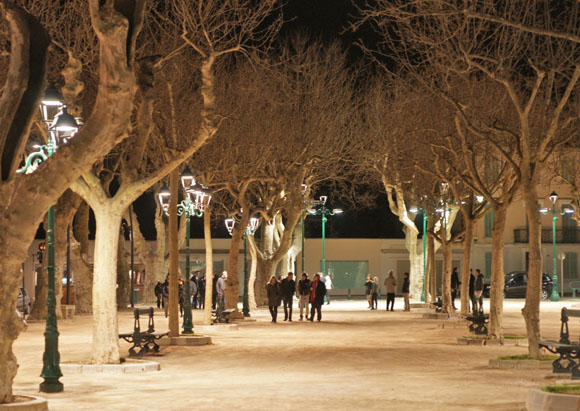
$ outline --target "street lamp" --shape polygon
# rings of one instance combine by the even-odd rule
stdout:
[[[190,220],[191,216],[202,217],[204,210],[211,203],[212,194],[208,190],[196,184],[196,182],[191,171],[186,167],[181,176],[181,182],[186,194],[185,199],[177,204],[177,216],[185,215],[186,219],[186,259],[184,291],[185,293],[184,303],[183,330],[182,334],[193,334],[192,309],[190,291]],[[167,187],[163,187],[158,194],[159,201],[166,215],[169,215],[169,210],[170,192]]]
[[[552,286],[552,290],[550,298],[551,301],[559,301],[560,297],[557,290],[557,283],[558,279],[557,274],[557,266],[556,243],[556,222],[558,218],[556,214],[557,212],[556,205],[558,198],[557,192],[553,191],[548,197],[552,203],[552,222],[553,264],[553,274],[552,278],[553,282]],[[562,215],[568,214],[573,212],[573,209],[565,208],[558,212]],[[544,214],[548,214],[549,210],[544,208],[539,211]]]
[[[243,234],[244,242],[244,278],[243,301],[243,313],[244,317],[250,317],[249,300],[249,276],[247,268],[247,235],[254,235],[258,227],[259,223],[259,218],[251,217],[249,223],[247,227]],[[233,231],[236,221],[232,218],[227,218],[225,222],[226,227],[230,235],[233,235]]]
[[[47,297],[47,312],[45,334],[45,348],[43,356],[43,368],[40,376],[45,380],[40,384],[40,392],[51,393],[63,391],[63,384],[58,380],[62,375],[59,364],[60,356],[58,349],[58,339],[59,335],[57,323],[55,287],[55,240],[54,236],[55,214],[54,205],[48,209],[47,224],[47,250],[48,254],[47,273],[48,280]],[[47,145],[40,145],[37,151],[30,154],[27,158],[24,167],[18,170],[18,174],[28,174],[33,172],[56,151],[59,143],[66,143],[78,130],[78,124],[73,116],[68,113],[64,105],[62,97],[56,87],[50,85],[47,89],[39,107],[41,112],[42,119],[48,130],[48,140]]]
[[[419,207],[414,207],[409,210],[412,213],[418,213],[419,211],[423,213],[423,273],[423,277],[421,297],[421,302],[425,302],[425,292],[426,270],[426,238],[427,232],[426,234],[427,221],[428,217],[426,212],[423,208]]]
[[[327,196],[320,196],[318,200],[313,200],[313,206],[321,207],[316,209],[312,208],[307,210],[309,214],[314,215],[322,215],[322,273],[326,275],[325,243],[325,224],[327,220],[327,215],[331,215],[339,214],[343,212],[343,210],[339,208],[331,209],[326,208],[325,204],[327,200]]]

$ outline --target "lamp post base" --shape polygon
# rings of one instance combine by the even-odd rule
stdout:
[[[55,393],[62,392],[64,388],[63,384],[59,381],[59,378],[45,378],[44,382],[40,384],[39,388],[40,392],[47,393]]]
[[[552,280],[553,280],[552,287],[552,292],[550,298],[550,300],[554,302],[559,301],[560,301],[560,296],[558,293],[557,288],[557,284],[558,280],[557,275],[553,275]]]

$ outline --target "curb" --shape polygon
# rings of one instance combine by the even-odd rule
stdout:
[[[510,360],[490,359],[488,364],[489,368],[498,369],[543,369],[552,370],[552,361],[528,360]]]
[[[30,411],[48,411],[48,403],[46,399],[42,397],[35,396],[29,395],[21,395],[17,394],[13,395],[13,399],[19,401],[6,404],[0,404],[0,410],[4,411],[7,410]]]
[[[61,371],[64,375],[69,374],[94,374],[98,373],[111,374],[127,374],[148,372],[161,370],[160,364],[152,361],[134,360],[126,360],[126,362],[119,364],[60,364]]]

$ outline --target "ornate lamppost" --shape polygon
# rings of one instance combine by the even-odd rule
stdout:
[[[554,190],[549,196],[549,198],[552,203],[552,234],[553,256],[553,263],[552,290],[550,298],[551,301],[559,301],[560,297],[557,290],[557,284],[558,280],[557,271],[556,238],[556,222],[558,218],[557,213],[563,215],[573,213],[573,209],[565,208],[558,210],[556,208],[558,197],[557,193]],[[546,209],[541,209],[540,212],[546,214],[550,211]]]
[[[185,199],[180,202],[177,206],[177,216],[185,215],[186,219],[186,259],[184,292],[185,290],[183,324],[183,330],[182,334],[193,334],[192,309],[191,301],[190,276],[190,218],[193,216],[199,217],[203,216],[204,209],[210,204],[212,196],[211,192],[196,183],[195,179],[189,168],[186,168],[181,175],[181,182],[186,194]],[[163,187],[158,194],[159,201],[166,215],[169,215],[169,210],[170,192],[167,187]]]
[[[59,364],[60,358],[58,347],[58,339],[59,335],[57,323],[55,287],[55,240],[54,236],[55,214],[55,209],[53,205],[48,209],[47,224],[47,251],[48,255],[47,272],[48,281],[47,296],[47,312],[45,334],[45,348],[43,356],[43,368],[40,376],[45,380],[40,384],[40,392],[51,393],[63,391],[63,384],[58,380],[62,375]],[[32,173],[55,152],[59,144],[64,144],[77,133],[79,125],[74,117],[68,113],[58,89],[51,85],[46,91],[41,103],[40,108],[42,119],[48,129],[48,141],[46,145],[41,145],[38,151],[32,153],[28,156],[24,167],[16,171],[20,174]]]
[[[331,209],[326,208],[327,196],[320,196],[319,200],[315,200],[312,202],[313,206],[319,208],[312,208],[308,210],[308,213],[312,215],[322,215],[322,271],[323,275],[327,274],[326,273],[325,242],[325,226],[327,219],[328,215],[332,216],[343,212],[343,210],[339,208]]]
[[[244,317],[250,317],[249,300],[249,274],[247,268],[247,235],[253,235],[257,229],[259,224],[259,218],[251,217],[249,223],[247,227],[243,234],[244,244],[244,278],[243,301],[243,313]],[[226,227],[230,235],[233,235],[233,231],[236,221],[232,218],[227,218],[225,222]]]

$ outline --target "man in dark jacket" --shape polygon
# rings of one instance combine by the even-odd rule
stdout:
[[[198,308],[203,309],[205,305],[205,291],[206,287],[205,272],[198,280]]]
[[[308,278],[308,276],[306,273],[302,273],[301,279],[298,283],[298,293],[300,300],[299,299],[300,315],[300,321],[304,320],[303,319],[303,313],[305,309],[305,315],[307,320],[309,316],[309,308],[310,292],[311,282]]]
[[[456,309],[455,304],[454,302],[457,295],[457,291],[458,291],[460,285],[458,273],[458,268],[454,267],[452,272],[451,281],[451,293],[452,305],[454,309]]]
[[[410,311],[409,291],[410,287],[409,273],[405,272],[403,275],[402,294],[403,294],[404,302],[404,311]]]
[[[292,316],[293,300],[294,294],[296,290],[296,284],[293,278],[293,272],[288,272],[287,276],[281,283],[281,290],[284,307],[285,318],[284,321],[292,322]]]
[[[326,294],[326,286],[320,279],[320,273],[314,274],[313,281],[312,281],[310,294],[311,312],[310,321],[312,322],[314,319],[315,311],[317,311],[317,320],[321,322],[321,307],[324,302],[324,297]]]
[[[475,281],[476,280],[474,275],[473,274],[472,269],[470,269],[469,288],[469,296],[471,303],[472,313],[476,314],[476,308],[477,304],[474,293]]]
[[[475,302],[474,309],[474,315],[483,314],[483,299],[482,295],[484,286],[484,276],[479,269],[476,269],[476,274],[475,278],[474,291]]]

